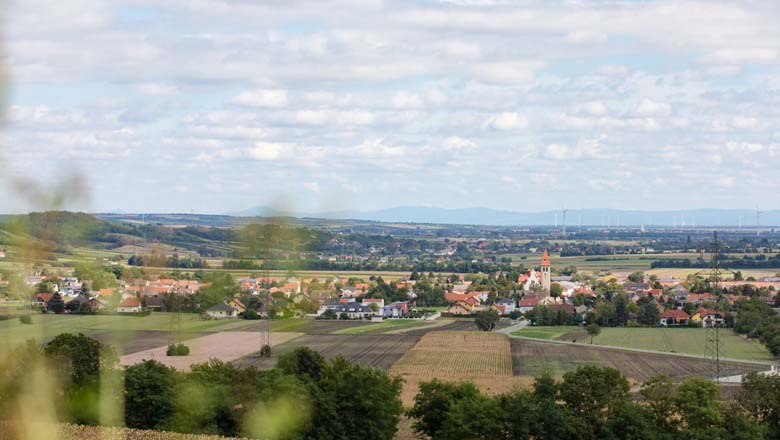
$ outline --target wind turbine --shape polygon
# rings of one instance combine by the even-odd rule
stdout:
[[[565,237],[566,233],[566,217],[568,210],[566,207],[562,208],[563,220],[563,234]]]
[[[760,218],[761,212],[758,206],[756,208],[756,236],[759,237],[760,237]]]

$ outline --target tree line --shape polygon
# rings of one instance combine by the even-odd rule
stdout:
[[[408,415],[414,419],[414,430],[434,440],[487,439],[579,440],[612,439],[661,440],[684,439],[737,439],[752,440],[778,438],[780,433],[780,377],[749,374],[737,399],[732,402],[720,402],[718,385],[709,380],[698,378],[687,379],[678,384],[667,377],[656,377],[643,384],[637,396],[631,395],[629,381],[615,369],[592,366],[583,366],[565,374],[558,383],[548,373],[538,377],[530,390],[522,389],[496,396],[483,395],[472,383],[448,383],[435,380],[421,384],[413,406]]]

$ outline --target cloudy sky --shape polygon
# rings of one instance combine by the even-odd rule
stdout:
[[[780,2],[775,1],[527,0],[335,0],[164,0],[10,0],[4,9],[3,52],[7,88],[0,158],[3,212],[30,209],[36,193],[58,192],[80,177],[87,194],[65,206],[96,211],[223,213],[263,205],[302,210],[376,209],[404,205],[452,207],[482,206],[523,211],[593,207],[664,209],[719,206],[780,208]]]

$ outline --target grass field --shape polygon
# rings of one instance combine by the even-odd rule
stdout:
[[[638,349],[703,356],[705,343],[706,330],[697,328],[602,328],[600,334],[593,339],[593,344],[598,345]],[[758,361],[770,361],[775,360],[764,346],[758,342],[746,339],[725,328],[720,333],[720,339],[721,357],[735,359]],[[565,341],[577,340],[586,344],[591,339],[583,329],[575,327],[530,327],[513,333],[513,335],[539,339],[553,339]]]
[[[550,327],[542,326],[536,327],[528,327],[519,331],[513,332],[512,335],[538,339],[546,339],[544,340],[555,339],[579,328],[575,326],[552,326]]]
[[[665,375],[677,380],[692,377],[714,377],[717,373],[712,361],[705,361],[703,357],[687,357],[670,354],[634,352],[583,343],[573,344],[566,344],[520,339],[511,339],[514,374],[518,376],[530,376],[535,377],[545,372],[558,376],[584,365],[594,365],[615,368],[632,381],[643,382],[654,376]],[[721,363],[721,376],[727,376],[767,370],[768,366],[759,364],[725,361]]]
[[[17,319],[0,321],[0,333],[3,337],[0,341],[0,349],[13,347],[29,339],[46,340],[65,332],[90,334],[112,332],[124,334],[140,331],[168,331],[170,327],[171,314],[162,312],[155,312],[147,316],[93,315],[72,315],[32,314],[33,324],[23,324]],[[181,332],[186,333],[198,333],[231,330],[245,327],[252,322],[243,320],[205,320],[194,314],[181,314]]]

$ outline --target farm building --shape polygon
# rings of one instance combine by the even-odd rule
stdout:
[[[206,313],[209,317],[219,319],[232,318],[236,318],[238,315],[238,311],[234,308],[224,304],[218,304],[213,306],[206,310]]]

